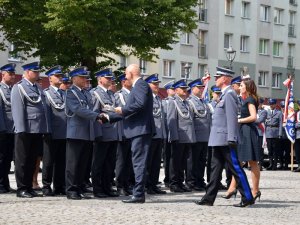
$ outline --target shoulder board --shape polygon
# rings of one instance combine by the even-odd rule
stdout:
[[[44,89],[44,91],[48,91],[49,89],[49,87],[48,87]]]
[[[22,80],[21,80],[16,83],[18,84],[22,83]]]
[[[98,88],[96,87],[93,88],[89,91],[92,92],[96,90]]]

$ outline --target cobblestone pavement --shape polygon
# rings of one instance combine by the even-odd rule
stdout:
[[[261,190],[262,194],[261,201],[247,208],[238,208],[232,207],[232,204],[240,202],[240,198],[227,200],[221,198],[220,195],[224,194],[224,190],[220,192],[213,207],[203,206],[199,206],[191,202],[195,199],[199,199],[203,196],[204,192],[196,192],[185,194],[179,194],[169,193],[163,196],[146,196],[146,204],[127,205],[121,202],[124,197],[115,198],[83,200],[77,201],[68,200],[64,197],[38,197],[31,199],[24,199],[18,198],[13,194],[5,194],[0,195],[0,224],[91,224],[186,224],[277,224],[300,224],[300,174],[287,171],[263,171],[261,177]],[[10,175],[11,180],[15,189],[14,175]],[[251,173],[246,171],[248,177]]]

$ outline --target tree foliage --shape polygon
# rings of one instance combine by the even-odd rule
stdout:
[[[96,58],[100,56],[105,56],[109,53],[128,55],[132,54],[145,59],[151,59],[155,54],[155,49],[159,48],[166,49],[170,49],[170,44],[175,43],[178,39],[178,34],[182,31],[191,31],[196,28],[196,14],[193,8],[197,4],[197,0],[0,0],[0,29],[8,41],[13,43],[16,47],[16,51],[20,51],[40,57],[43,64],[48,65],[60,64],[65,66],[76,65],[83,65],[87,66],[91,69],[96,69],[111,61],[109,57],[106,61],[96,65]]]

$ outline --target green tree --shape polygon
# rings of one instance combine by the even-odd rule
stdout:
[[[93,71],[111,63],[112,59],[106,56],[109,53],[128,55],[132,54],[148,60],[156,56],[155,48],[170,49],[170,45],[178,40],[179,33],[183,31],[190,32],[196,28],[196,13],[193,7],[197,5],[197,0],[0,0],[0,29],[3,33],[5,38],[16,46],[15,51],[21,51],[33,56],[39,56],[43,65],[48,66],[59,64],[64,66],[83,65]],[[97,64],[96,58],[101,56],[108,59]]]

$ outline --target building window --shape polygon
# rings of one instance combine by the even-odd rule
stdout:
[[[263,54],[266,55],[268,54],[268,50],[269,40],[267,39],[260,39],[259,44],[259,54]]]
[[[274,23],[277,24],[282,24],[283,20],[282,22],[283,14],[283,10],[281,9],[275,8],[274,11]]]
[[[275,42],[274,40],[273,45],[273,56],[277,56],[278,57],[282,56],[282,42]]]
[[[232,34],[224,34],[224,48],[226,49],[230,47],[231,45],[232,47]]]
[[[12,42],[9,46],[8,60],[11,61],[21,61],[21,53],[19,52],[15,52],[16,47],[15,46]]]
[[[248,45],[249,37],[247,36],[241,36],[240,43],[240,51],[243,52],[248,52]]]
[[[243,1],[242,4],[241,14],[242,18],[250,18],[250,2]]]
[[[183,37],[182,44],[190,45],[190,33],[184,33]]]
[[[259,74],[258,81],[258,85],[264,87],[268,86],[267,85],[267,81],[268,73],[267,71],[260,71]]]
[[[192,63],[186,62],[182,62],[181,65],[181,78],[188,79],[190,79],[191,75],[192,67]],[[187,66],[188,64],[188,68]]]
[[[199,3],[199,21],[202,22],[207,22],[207,11],[206,0],[200,0]]]
[[[225,14],[228,15],[232,15],[233,7],[233,0],[225,0]]]
[[[262,5],[260,7],[260,20],[265,22],[269,22],[270,21],[269,17],[270,13],[270,6]]]
[[[163,76],[168,77],[172,77],[173,75],[174,65],[174,61],[166,60],[164,60],[163,63]]]
[[[272,76],[272,88],[281,88],[281,80],[282,74],[280,73],[273,73]]]
[[[119,62],[120,68],[125,68],[127,65],[127,58],[125,56],[121,55],[120,56],[120,61]]]
[[[208,71],[207,70],[207,65],[205,64],[199,64],[198,67],[198,78],[204,77]]]
[[[142,59],[141,60],[140,58],[139,63],[141,74],[145,75],[147,72],[147,61],[146,61]]]

